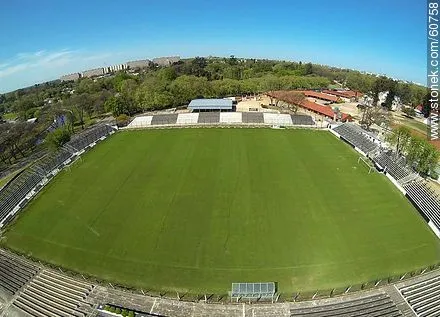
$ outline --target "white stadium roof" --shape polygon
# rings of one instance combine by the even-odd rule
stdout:
[[[188,106],[188,109],[195,110],[232,110],[232,100],[226,99],[194,99],[196,100],[192,100]]]

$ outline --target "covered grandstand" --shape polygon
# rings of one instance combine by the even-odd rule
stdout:
[[[220,111],[233,111],[234,109],[232,100],[228,99],[193,99],[188,106],[188,109],[194,112]]]

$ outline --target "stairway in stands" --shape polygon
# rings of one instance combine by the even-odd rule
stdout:
[[[303,308],[291,309],[290,316],[293,317],[305,316],[316,317],[328,317],[335,316],[342,317],[367,316],[376,317],[380,316],[387,317],[394,317],[403,316],[401,312],[387,294],[384,293],[356,299],[349,301],[309,307]]]
[[[41,270],[22,290],[13,303],[14,306],[34,317],[85,317],[91,313],[93,308],[90,304],[85,301],[88,295],[92,291],[93,286],[85,282],[76,280],[53,271],[47,270]]]
[[[0,250],[0,287],[4,293],[5,293],[11,298],[17,294],[23,287],[28,282],[39,272],[40,268],[25,260],[17,256],[10,255]]]

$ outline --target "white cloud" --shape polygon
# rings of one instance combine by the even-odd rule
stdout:
[[[63,66],[72,61],[76,51],[67,50],[63,50],[56,52],[49,52],[42,50],[36,52],[32,53],[20,53],[7,62],[0,64],[0,78],[4,78],[17,73],[20,72],[28,71],[35,68],[50,68]]]
[[[0,93],[43,82],[55,79],[67,73],[78,72],[91,68],[123,62],[121,53],[115,52],[91,52],[67,49],[63,49],[56,51],[40,50],[33,52],[22,52],[7,60],[0,61]]]

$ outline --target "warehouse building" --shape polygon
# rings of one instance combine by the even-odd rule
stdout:
[[[118,72],[116,71],[121,71],[127,68],[128,67],[124,64],[118,64],[116,65],[115,65],[104,67],[104,70],[103,70],[105,74],[109,73]]]
[[[64,82],[65,81],[74,81],[78,80],[81,76],[81,74],[79,73],[74,73],[70,74],[64,75],[60,77],[60,80]]]
[[[127,68],[130,69],[137,69],[148,68],[150,64],[151,61],[147,59],[143,60],[141,60],[131,61],[127,62]]]
[[[169,66],[180,61],[180,57],[178,56],[172,56],[170,57],[163,57],[155,58],[153,59],[153,63],[158,65],[161,66]]]
[[[84,71],[82,75],[84,76],[82,77],[86,77],[90,78],[91,77],[104,75],[104,69],[102,68],[95,68],[97,69],[92,69]]]
[[[338,96],[327,94],[319,92],[311,91],[300,91],[307,97],[314,98],[326,103],[336,103],[342,101]]]
[[[187,108],[194,112],[212,112],[216,111],[221,112],[231,112],[235,110],[235,107],[233,107],[233,101],[230,99],[196,99],[191,101]]]

